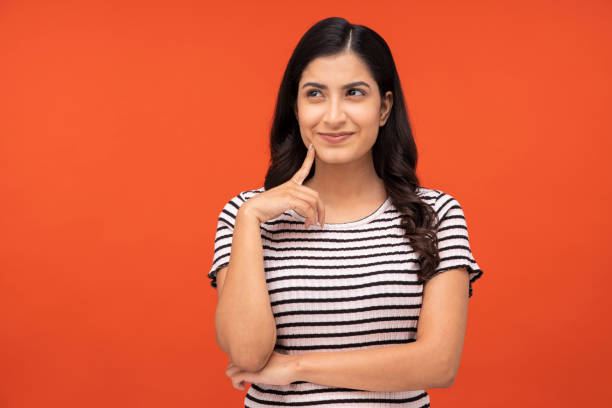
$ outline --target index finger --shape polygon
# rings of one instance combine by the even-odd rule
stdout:
[[[296,172],[292,179],[296,183],[301,185],[309,173],[315,156],[315,151],[314,146],[311,142],[307,154],[303,163],[299,170]]]

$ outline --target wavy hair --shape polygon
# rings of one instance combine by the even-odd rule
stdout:
[[[415,193],[420,185],[416,174],[417,150],[410,125],[399,78],[391,52],[383,38],[370,28],[349,23],[345,18],[331,17],[317,22],[303,35],[292,54],[285,70],[279,90],[270,135],[270,163],[265,179],[264,189],[268,190],[286,182],[301,166],[308,151],[301,139],[299,125],[293,109],[297,101],[298,85],[303,71],[310,61],[318,57],[335,55],[350,50],[364,61],[378,85],[381,97],[388,91],[392,91],[393,101],[390,114],[384,126],[379,127],[379,133],[372,148],[373,164],[378,177],[383,180],[387,194],[400,213],[402,226],[411,246],[416,253],[420,269],[417,276],[421,282],[427,281],[434,273],[440,261],[436,231],[439,223],[436,212]],[[304,182],[314,175],[315,168],[314,163]]]

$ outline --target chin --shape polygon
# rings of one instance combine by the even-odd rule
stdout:
[[[343,164],[351,162],[355,159],[346,149],[330,148],[324,147],[317,151],[317,158],[321,161],[327,164]]]

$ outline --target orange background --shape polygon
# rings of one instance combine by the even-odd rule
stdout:
[[[610,149],[612,93],[612,4],[608,1],[391,1],[275,3],[172,1],[1,1],[0,6],[0,252],[1,270],[0,407],[171,407],[242,406],[245,391],[235,390],[224,373],[229,359],[215,344],[213,317],[217,299],[206,275],[211,265],[217,214],[236,192],[261,187],[269,159],[268,137],[278,85],[292,50],[309,26],[324,17],[341,16],[374,29],[388,41],[396,60],[420,154],[418,172],[423,185],[453,194],[465,209],[474,256],[485,273],[475,284],[460,372],[452,388],[430,390],[433,407],[554,407],[603,406],[612,398],[609,383],[611,310],[610,282]]]

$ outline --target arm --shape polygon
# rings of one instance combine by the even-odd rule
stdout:
[[[258,219],[249,213],[246,202],[238,210],[234,227],[229,265],[219,271],[217,278],[218,302],[215,314],[215,326],[217,342],[221,349],[228,354],[232,363],[246,370],[256,371],[264,367],[274,348],[276,341],[276,324],[272,311],[265,278],[260,227]]]
[[[406,344],[357,350],[333,352],[317,352],[295,355],[295,381],[306,381],[323,385],[373,391],[402,391],[449,387],[453,383],[459,366],[467,321],[469,283],[467,271],[462,268],[445,271],[433,277],[424,285],[422,305],[416,341]]]

